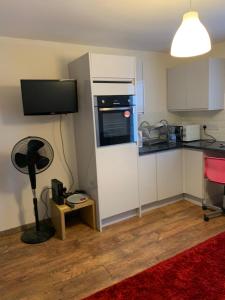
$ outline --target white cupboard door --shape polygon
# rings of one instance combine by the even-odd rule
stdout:
[[[207,110],[209,105],[208,100],[209,102],[209,64],[208,60],[199,60],[201,61],[196,61],[186,65],[187,69],[187,109],[193,110],[197,109],[201,110]]]
[[[168,95],[167,96],[167,102],[168,110],[185,110],[186,108],[186,88],[187,90],[186,81],[186,76],[187,74],[186,69],[184,65],[180,65],[175,67],[167,70],[167,91]]]
[[[139,157],[138,164],[138,169],[139,189],[139,193],[140,205],[143,205],[157,201],[157,196],[156,175],[156,155],[154,154],[147,154],[149,155],[144,155]]]
[[[98,194],[101,220],[139,207],[138,190],[138,175],[137,168],[138,150],[136,144],[124,144],[122,145],[117,145],[97,148],[96,152],[97,158],[97,167],[98,189]]]
[[[207,59],[203,59],[177,66],[167,70],[168,106],[168,110],[174,111],[179,110],[191,110],[195,111],[202,110],[215,110],[224,109],[224,95],[225,73],[225,65],[224,59],[214,58]]]
[[[224,109],[224,102],[225,82],[225,59],[211,58],[209,62],[209,90],[210,108],[215,110],[218,109]]]
[[[200,151],[184,149],[183,152],[183,166],[184,166],[183,170],[183,174],[184,184],[183,182],[184,189],[184,193],[197,197],[201,199],[203,198],[204,181],[203,170],[203,153]]]
[[[136,77],[136,96],[137,112],[140,113],[144,113],[144,106],[145,102],[144,97],[144,86],[143,69],[143,63],[141,59],[137,59]]]
[[[160,200],[175,196],[183,193],[182,182],[183,184],[182,177],[182,150],[178,149],[180,150],[174,150],[158,153],[157,154],[157,186],[158,200]]]
[[[103,54],[98,54],[92,53],[90,54],[91,62],[91,77],[104,78],[130,79],[134,79],[136,74],[136,58],[132,56],[107,55]]]

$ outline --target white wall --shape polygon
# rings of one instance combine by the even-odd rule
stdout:
[[[15,143],[26,136],[39,136],[48,140],[54,148],[55,154],[54,162],[48,170],[37,176],[38,193],[45,187],[50,185],[50,180],[55,177],[64,182],[65,186],[69,186],[69,174],[63,161],[61,145],[59,135],[59,116],[23,116],[19,79],[34,78],[45,79],[64,78],[68,78],[67,67],[68,63],[88,51],[130,55],[135,55],[143,59],[146,91],[146,113],[142,118],[152,122],[157,121],[162,118],[167,117],[172,120],[176,119],[176,116],[167,112],[166,107],[166,67],[169,62],[169,56],[152,52],[132,51],[119,49],[101,48],[78,45],[0,37],[0,64],[1,68],[0,77],[0,127],[1,137],[0,160],[0,231],[1,231],[34,221],[32,202],[32,197],[28,177],[18,172],[12,165],[10,158],[11,151]],[[67,156],[75,177],[75,187],[78,187],[77,177],[75,147],[73,119],[73,114],[64,117],[63,124],[63,129]],[[43,208],[39,200],[40,209],[43,214]]]
[[[28,177],[18,172],[12,165],[10,158],[11,151],[15,143],[26,136],[39,136],[48,140],[54,148],[55,158],[51,167],[45,172],[37,176],[38,192],[44,187],[49,186],[51,178],[57,178],[63,181],[68,187],[69,178],[67,169],[63,160],[61,145],[59,137],[59,116],[38,116],[32,117],[23,115],[19,80],[23,78],[67,78],[67,67],[65,62],[63,46],[53,45],[46,43],[31,41],[1,38],[0,41],[0,63],[1,67],[0,78],[0,127],[1,132],[0,169],[0,230],[4,230],[10,228],[34,221],[32,203],[32,197]],[[65,137],[66,152],[77,184],[75,150],[72,115],[69,115],[63,119],[63,130]],[[44,208],[40,206],[41,212]]]

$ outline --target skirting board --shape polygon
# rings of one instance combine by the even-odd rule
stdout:
[[[158,201],[142,206],[141,211],[144,214],[149,211],[169,204],[174,203],[181,200],[186,200],[196,205],[201,206],[201,202],[202,200],[196,197],[186,194],[182,194],[177,196]],[[139,217],[139,208],[138,208],[127,212],[119,214],[115,216],[107,218],[102,221],[102,227],[106,227],[112,224],[123,221],[130,218],[135,217]],[[34,224],[36,223],[29,223],[31,224],[27,224],[13,228],[6,230],[0,232],[0,237],[3,236],[14,234],[28,229],[36,225]]]
[[[143,214],[144,214],[149,211],[157,208],[165,206],[169,204],[171,204],[177,202],[181,200],[184,200],[183,194],[182,194],[172,197],[161,200],[148,204],[142,206],[141,210]]]
[[[202,199],[199,198],[188,194],[183,194],[183,199],[188,201],[196,205],[201,206],[202,206]]]
[[[138,208],[136,209],[130,210],[130,211],[119,214],[115,216],[110,217],[102,220],[102,228],[103,228],[112,224],[123,221],[132,217],[137,217],[139,214],[139,210]]]
[[[0,237],[2,236],[6,236],[21,232],[22,232],[35,226],[35,223],[28,223],[30,224],[25,224],[20,226],[8,229],[0,232]],[[44,221],[40,221],[40,223],[49,221],[50,223],[50,219],[45,219]]]
[[[186,200],[196,205],[201,206],[201,202],[202,200],[196,197],[186,194],[181,194],[176,196],[169,198],[161,200],[142,206],[141,210],[141,214],[144,213],[144,214],[151,210],[170,204],[177,202],[181,200]],[[119,214],[115,216],[110,217],[106,219],[102,220],[102,228],[104,228],[115,223],[117,223],[133,217],[138,217],[139,215],[139,210],[138,208],[133,210]]]

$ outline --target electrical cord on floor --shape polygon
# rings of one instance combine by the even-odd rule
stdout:
[[[206,132],[206,127],[204,124],[203,128],[204,134],[206,137],[209,137],[209,139],[204,140],[210,143],[212,143],[216,142],[216,138],[215,137],[211,135]]]
[[[71,184],[68,190],[69,192],[73,192],[71,190],[74,185],[74,177],[72,172],[67,161],[66,155],[65,154],[65,150],[63,138],[62,129],[62,116],[60,113],[60,136],[62,148],[62,151],[65,163],[70,174],[71,178]]]
[[[47,199],[48,191],[53,189],[49,187],[44,188],[41,192],[40,199],[42,203],[45,207],[44,219],[46,216],[46,219],[49,219],[50,217],[48,213],[48,208]],[[45,197],[43,200],[43,196],[45,192]]]

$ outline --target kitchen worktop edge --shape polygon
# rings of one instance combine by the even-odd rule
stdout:
[[[144,146],[140,148],[139,149],[139,156],[155,153],[159,152],[166,151],[183,148],[200,150],[217,151],[221,151],[225,153],[225,141],[218,141],[214,142],[207,140],[197,140],[199,141],[172,143],[165,143],[154,145],[148,146]]]

